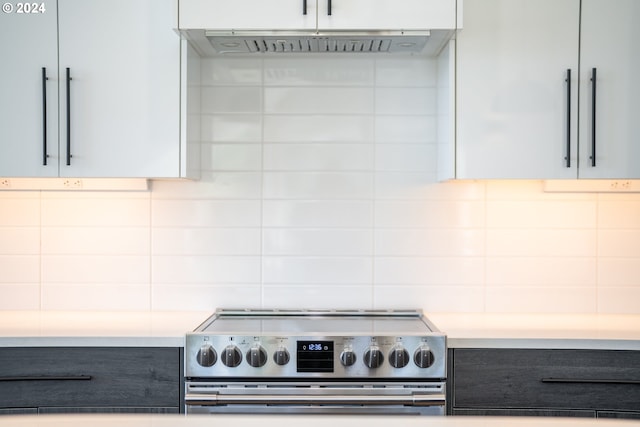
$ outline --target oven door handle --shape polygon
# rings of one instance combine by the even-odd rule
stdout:
[[[385,395],[339,395],[335,394],[323,395],[269,395],[249,394],[227,395],[215,394],[186,394],[184,403],[189,406],[247,405],[364,405],[389,406],[393,405],[416,406],[441,406],[445,404],[445,394],[439,394]]]

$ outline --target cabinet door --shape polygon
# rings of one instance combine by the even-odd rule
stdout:
[[[580,0],[464,0],[465,27],[457,37],[457,149],[456,177],[461,179],[488,178],[577,178],[577,120],[579,8]],[[566,76],[571,69],[571,96],[568,97]],[[568,143],[571,148],[569,168],[566,160]]]
[[[456,27],[456,0],[380,0],[373,2],[369,0],[318,0],[318,30],[336,30],[351,29],[374,30],[414,30],[437,29],[451,29]]]
[[[59,0],[59,49],[61,105],[61,176],[96,177],[168,177],[179,176],[179,162],[180,48],[179,37],[171,30],[173,8],[171,0]],[[70,97],[66,96],[66,68],[70,69]],[[69,167],[67,161],[67,136],[70,136],[71,155]]]
[[[581,53],[581,77],[582,81],[580,119],[580,166],[579,177],[584,178],[640,178],[640,82],[637,77],[637,73],[640,68],[640,49],[637,44],[640,39],[640,2],[636,0],[582,0]],[[596,69],[596,90],[595,115],[593,108],[593,86],[591,81],[593,68]],[[595,167],[593,163],[594,140],[593,129],[595,123]]]
[[[57,61],[57,13],[55,0],[40,1],[45,7],[36,9],[29,9],[30,13],[25,13],[24,5],[19,11],[15,2],[5,3],[14,10],[4,10],[0,15],[0,56],[2,63],[0,70],[0,176],[57,176],[58,172],[58,98],[57,82],[58,78]],[[44,137],[47,141],[47,152],[50,157],[44,161]],[[48,79],[44,83],[45,90],[43,94],[43,67]],[[46,131],[45,128],[44,107],[46,107]]]
[[[160,412],[177,411],[181,404],[181,349],[177,348],[115,347],[96,348],[92,347],[45,347],[41,348],[0,348],[0,408],[39,408],[39,412],[51,412],[58,408],[63,412],[89,412],[94,411],[115,412],[135,412],[147,408]]]
[[[316,0],[179,0],[179,28],[184,29],[234,30],[295,30],[299,29],[316,30]],[[304,8],[306,2],[306,15]]]

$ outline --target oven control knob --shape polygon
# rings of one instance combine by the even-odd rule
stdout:
[[[350,349],[346,349],[341,353],[340,358],[342,365],[346,367],[351,366],[355,364],[357,358],[355,352]]]
[[[260,367],[265,365],[268,357],[267,353],[263,347],[259,345],[253,345],[248,351],[246,355],[247,362],[253,367]]]
[[[211,345],[205,344],[199,350],[196,355],[196,359],[198,364],[204,367],[209,367],[213,366],[216,362],[217,356],[215,351]]]
[[[427,345],[423,345],[418,348],[414,354],[414,361],[417,366],[421,368],[427,368],[431,366],[434,362],[434,356],[430,349]]]
[[[389,363],[395,368],[402,368],[406,366],[409,362],[410,358],[409,352],[402,346],[398,345],[391,350],[389,354]]]
[[[238,347],[234,345],[228,345],[221,353],[220,357],[224,365],[228,367],[237,367],[241,363],[242,359],[242,354]]]
[[[384,361],[384,357],[382,353],[377,346],[371,346],[364,354],[364,361],[365,365],[372,369],[380,367]]]
[[[282,347],[275,351],[275,352],[273,357],[276,364],[280,366],[285,365],[289,362],[290,358],[290,354],[289,353],[285,347]]]

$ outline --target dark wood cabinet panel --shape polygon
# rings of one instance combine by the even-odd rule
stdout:
[[[150,411],[154,408],[181,408],[181,348],[117,347],[34,347],[30,348],[0,348],[0,406],[6,408],[63,408],[102,408],[111,412],[115,408]]]
[[[610,411],[597,411],[597,418],[608,418],[629,419],[640,419],[640,412],[630,412]]]
[[[560,410],[534,409],[453,409],[451,415],[485,416],[545,416],[568,417],[585,417],[596,418],[596,411]]]
[[[591,411],[617,411],[625,413],[640,412],[640,351],[588,350],[474,349],[454,349],[450,359],[450,368],[449,378],[451,414],[461,410],[479,410],[485,412],[489,410],[512,411],[532,410],[559,411],[585,411],[581,416],[592,416]]]

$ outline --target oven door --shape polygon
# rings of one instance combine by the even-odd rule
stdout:
[[[445,415],[445,386],[444,382],[400,383],[372,383],[330,382],[318,383],[288,382],[250,382],[232,383],[202,382],[186,382],[185,408],[186,414],[219,413],[236,413],[313,414],[334,414]]]

